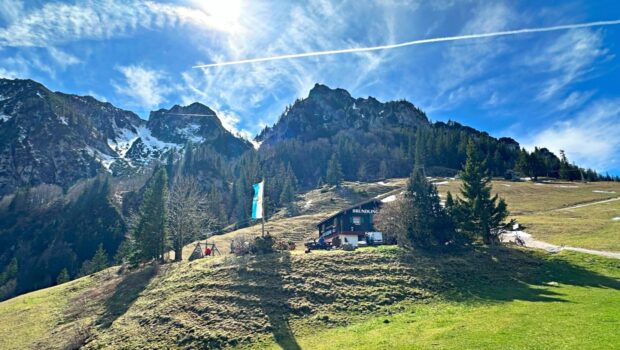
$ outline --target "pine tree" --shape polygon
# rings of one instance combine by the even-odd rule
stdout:
[[[139,257],[144,260],[156,258],[163,259],[163,255],[167,245],[167,225],[166,204],[168,196],[167,177],[166,171],[163,167],[159,167],[155,172],[148,187],[145,192],[143,201],[140,207],[138,222],[133,233]]]
[[[366,181],[368,178],[368,167],[366,162],[362,162],[359,167],[358,169],[357,176],[357,180],[360,181]]]
[[[406,238],[411,246],[416,246],[422,248],[426,248],[443,245],[452,239],[454,232],[450,221],[444,209],[440,204],[440,199],[436,187],[426,179],[421,170],[415,169],[411,175],[408,181],[405,193],[406,201],[406,205],[410,208],[407,212],[408,216],[409,227]]]
[[[560,150],[560,164],[559,175],[560,179],[565,180],[571,180],[570,171],[570,166],[568,161],[564,150]]]
[[[384,158],[383,160],[381,160],[379,168],[379,177],[382,179],[387,179],[389,176],[389,172],[387,164],[387,163]]]
[[[343,179],[343,175],[342,170],[340,163],[336,154],[334,154],[329,161],[328,164],[326,176],[326,182],[330,185],[340,187],[342,183]]]
[[[425,152],[426,141],[423,133],[421,129],[422,128],[418,128],[416,135],[416,141],[414,167],[416,169],[423,169],[425,165],[426,161],[426,156]]]
[[[287,178],[284,183],[284,185],[281,192],[279,200],[280,201],[280,205],[286,205],[290,203],[294,200],[294,190],[292,181],[294,181],[290,178]]]
[[[57,277],[56,282],[59,285],[67,282],[71,279],[70,278],[67,268],[63,268]]]
[[[95,254],[91,260],[91,268],[92,272],[97,272],[102,270],[108,267],[109,265],[109,261],[108,256],[104,248],[103,249],[103,244],[100,244]]]
[[[516,171],[524,175],[529,177],[533,177],[530,159],[529,160],[529,155],[525,149],[522,149],[519,154],[515,165],[515,171]]]
[[[461,189],[461,198],[458,198],[454,207],[454,217],[456,222],[463,232],[471,237],[480,237],[485,244],[494,244],[499,242],[499,235],[502,224],[508,214],[506,203],[503,199],[499,199],[497,194],[492,197],[491,194],[490,176],[483,161],[481,160],[474,143],[470,142],[467,149],[467,160],[464,168],[460,175],[463,182]]]

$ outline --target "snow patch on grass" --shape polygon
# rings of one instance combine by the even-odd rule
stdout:
[[[381,202],[385,203],[392,202],[396,200],[396,196],[395,195],[391,195],[381,200]]]
[[[591,192],[596,193],[609,194],[613,194],[617,192],[613,191],[603,190],[594,190]]]

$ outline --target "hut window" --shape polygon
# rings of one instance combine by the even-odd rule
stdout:
[[[353,216],[352,219],[352,223],[355,225],[361,225],[361,221],[362,221],[360,216]]]

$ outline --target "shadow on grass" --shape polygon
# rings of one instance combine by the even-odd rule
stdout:
[[[103,329],[110,327],[114,321],[124,314],[139,296],[159,270],[159,265],[156,264],[145,267],[138,271],[132,272],[125,276],[122,280],[116,287],[112,295],[104,301],[105,311],[100,317],[97,323]]]
[[[243,284],[240,291],[257,299],[260,309],[267,317],[269,324],[269,328],[277,344],[282,348],[288,350],[296,350],[301,349],[293,333],[289,323],[289,316],[292,308],[289,302],[289,292],[284,289],[284,276],[290,275],[291,271],[291,265],[290,254],[288,253],[277,253],[257,256],[255,261],[251,264],[242,266],[238,273],[240,279],[250,283]]]
[[[561,288],[556,291],[549,287],[560,285],[568,285],[585,287],[606,288],[620,290],[620,280],[605,275],[571,262],[571,258],[566,256],[544,256],[542,252],[528,251],[506,247],[477,248],[448,254],[433,254],[421,252],[397,253],[399,262],[415,269],[422,268],[426,270],[426,285],[446,299],[458,301],[505,301],[520,300],[538,302],[546,302],[550,301],[563,302]],[[620,262],[610,261],[610,263],[620,269]]]

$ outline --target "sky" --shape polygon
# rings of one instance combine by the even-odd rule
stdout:
[[[214,109],[227,128],[250,139],[265,126],[275,123],[286,106],[305,96],[316,82],[348,90],[355,97],[372,96],[382,101],[406,99],[423,109],[432,121],[454,120],[498,136],[511,136],[529,150],[538,145],[554,151],[565,150],[570,160],[598,171],[620,174],[620,25],[614,25],[429,43],[386,50],[277,60],[206,68],[193,68],[200,65],[291,54],[386,45],[417,40],[620,19],[619,1],[477,1],[469,0],[411,1],[391,0],[379,1],[335,0],[297,1],[183,0],[177,1],[91,0],[74,1],[0,0],[0,78],[32,78],[53,90],[91,96],[135,112],[146,119],[150,111],[198,101]]]

